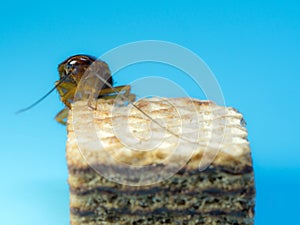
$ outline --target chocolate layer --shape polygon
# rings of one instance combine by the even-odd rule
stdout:
[[[193,209],[181,210],[170,210],[167,208],[162,208],[156,209],[152,211],[151,212],[147,211],[138,210],[133,212],[125,208],[121,209],[115,208],[109,209],[109,210],[102,206],[102,210],[107,211],[109,211],[108,216],[112,215],[127,216],[146,216],[150,214],[154,214],[157,216],[173,216],[178,217],[186,215],[192,215],[213,216],[217,216],[224,215],[234,217],[247,217],[249,213],[248,211],[230,211],[214,210],[207,212],[203,213],[203,212],[194,211]],[[97,216],[98,214],[97,212],[93,211],[81,211],[77,208],[71,208],[71,212],[73,215],[80,216],[88,217],[89,216]]]
[[[242,175],[244,174],[253,172],[253,168],[252,165],[248,165],[244,164],[246,165],[230,166],[210,165],[209,167],[205,169],[206,172],[213,171],[217,171],[227,173],[233,175]],[[106,165],[92,165],[84,168],[78,168],[74,166],[69,165],[68,168],[69,174],[77,175],[80,174],[93,173],[96,171],[92,168],[95,168],[103,167]],[[188,175],[199,174],[199,169],[189,170],[185,167],[183,168],[177,172],[177,174],[182,175]],[[114,167],[115,171],[119,173],[121,173],[125,169],[121,167]],[[155,165],[158,169],[159,171],[159,166]],[[112,169],[112,166],[108,166],[111,167]]]
[[[186,190],[182,190],[181,188],[174,189],[158,187],[154,187],[149,189],[131,190],[122,190],[109,187],[100,186],[89,190],[83,191],[79,189],[74,189],[70,188],[70,192],[75,195],[80,196],[84,196],[92,194],[106,194],[106,195],[110,194],[131,195],[149,195],[161,192],[168,192],[171,194],[179,194],[184,193],[184,195],[191,195],[191,196],[199,193],[199,190],[196,190],[187,192]],[[254,195],[255,191],[254,187],[245,187],[243,188],[234,189],[230,190],[227,190],[215,188],[211,188],[203,190],[201,190],[201,193],[211,195],[217,196],[221,196],[234,195],[240,193],[246,196],[249,195]]]

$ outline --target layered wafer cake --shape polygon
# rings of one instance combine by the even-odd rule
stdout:
[[[184,98],[171,99],[150,98],[137,101],[136,106],[152,118],[147,117],[139,110],[131,105],[123,106],[114,105],[112,100],[99,100],[96,108],[87,107],[86,102],[78,101],[74,103],[68,119],[67,159],[69,175],[68,181],[70,189],[70,220],[72,225],[119,224],[129,225],[160,224],[193,225],[191,224],[216,225],[222,224],[245,225],[253,224],[254,215],[255,197],[254,177],[251,156],[245,123],[241,114],[233,108],[219,106],[210,101],[202,101]]]

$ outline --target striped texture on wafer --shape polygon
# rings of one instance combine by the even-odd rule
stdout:
[[[251,155],[245,124],[242,115],[234,108],[218,106],[210,101],[202,101],[183,98],[173,99],[148,98],[140,101],[136,104],[144,111],[156,120],[161,121],[172,132],[167,132],[159,126],[151,126],[151,121],[133,107],[126,116],[114,111],[113,100],[99,100],[97,108],[93,110],[86,106],[86,102],[75,102],[68,120],[67,160],[69,173],[68,181],[70,189],[70,219],[72,225],[117,224],[131,225],[146,224],[253,224],[255,201],[254,178]],[[135,137],[163,138],[162,142],[149,151],[132,151],[116,134],[114,121],[126,120],[132,132],[138,135]],[[150,168],[152,173],[141,174],[137,168],[127,165],[136,165]],[[107,160],[103,152],[107,153],[115,159],[114,164]],[[101,149],[95,149],[95,136],[101,144]],[[178,136],[182,136],[183,140],[178,145]],[[204,158],[211,160],[206,164],[202,162]],[[182,159],[189,159],[181,166]],[[186,124],[184,128],[179,127],[182,123]],[[172,161],[167,159],[172,153]],[[144,185],[149,177],[150,183]],[[149,126],[152,132],[149,137]],[[203,170],[199,171],[199,165]],[[190,141],[195,140],[196,144]]]

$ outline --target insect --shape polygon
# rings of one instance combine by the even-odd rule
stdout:
[[[103,84],[102,88],[96,95],[97,98],[103,98],[105,99],[114,98],[120,93],[124,95],[126,99],[131,102],[135,100],[135,95],[130,93],[131,87],[128,85],[113,87],[113,81],[108,65],[104,62],[99,60],[92,56],[86,55],[75,55],[68,58],[64,61],[58,65],[58,70],[60,79],[55,82],[55,86],[47,93],[41,98],[37,101],[28,107],[20,110],[16,113],[20,113],[30,109],[39,103],[47,97],[51,93],[56,89],[60,96],[61,101],[65,104],[65,108],[58,113],[55,118],[57,122],[65,125],[67,120],[68,112],[74,99],[77,87],[80,81],[86,73],[90,70],[95,70],[88,72],[95,73],[99,72],[102,76]]]
[[[131,87],[128,85],[113,87],[113,81],[108,65],[104,62],[96,59],[95,57],[86,55],[76,55],[70,57],[58,65],[58,69],[60,80],[55,83],[56,88],[60,96],[62,102],[65,104],[66,108],[59,112],[55,117],[58,122],[62,124],[66,123],[67,112],[71,107],[77,87],[80,81],[83,77],[90,69],[92,73],[97,73],[101,74],[103,81],[103,85],[96,97],[99,98],[109,99],[110,98],[115,98],[117,93],[123,93],[125,97],[131,101],[135,100],[135,95],[130,94]]]
[[[65,108],[58,113],[55,118],[57,122],[66,125],[67,121],[68,112],[71,108],[73,103],[76,90],[81,80],[86,73],[99,74],[102,76],[96,76],[102,81],[103,85],[101,89],[96,92],[96,96],[93,97],[106,99],[115,98],[119,96],[130,104],[142,114],[149,119],[154,123],[171,134],[177,137],[186,141],[191,142],[191,141],[185,138],[180,136],[162,125],[156,120],[152,118],[149,114],[145,112],[133,103],[136,97],[134,94],[130,93],[131,87],[128,85],[113,87],[113,81],[108,65],[104,62],[99,60],[92,56],[86,55],[75,55],[68,58],[64,61],[58,65],[58,70],[60,78],[59,80],[55,82],[55,86],[42,97],[38,100],[29,106],[16,112],[17,114],[28,110],[32,108],[38,104],[46,98],[50,94],[56,89],[60,96],[61,101],[65,104]]]

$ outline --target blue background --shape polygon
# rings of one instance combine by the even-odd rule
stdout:
[[[58,78],[57,65],[68,56],[79,53],[86,53],[98,56],[113,48],[126,43],[141,40],[155,39],[173,42],[188,48],[200,56],[209,66],[218,80],[223,92],[227,105],[236,107],[243,113],[246,120],[253,154],[256,177],[257,196],[255,221],[257,225],[276,224],[295,224],[299,221],[300,155],[299,133],[300,121],[299,91],[300,71],[300,8],[299,1],[189,1],[133,1],[52,1],[25,1],[1,2],[0,11],[0,62],[1,79],[0,86],[1,106],[0,201],[0,223],[16,225],[22,224],[39,225],[68,224],[69,220],[67,173],[65,154],[66,129],[54,121],[53,117],[63,106],[55,92],[38,106],[30,111],[16,116],[15,111],[31,103],[46,92]],[[115,78],[119,84],[133,80],[130,76],[126,78]],[[138,69],[130,70],[136,74],[143,71]]]

